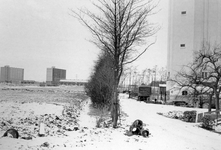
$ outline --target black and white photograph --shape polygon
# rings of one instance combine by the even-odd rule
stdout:
[[[221,0],[0,0],[0,150],[221,150],[221,24]]]

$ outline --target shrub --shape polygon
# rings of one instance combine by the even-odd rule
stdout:
[[[97,106],[96,110],[96,114],[93,115],[98,116],[96,120],[96,127],[99,128],[103,127],[107,128],[109,126],[106,121],[109,115],[109,110],[108,112],[109,108],[108,107],[102,106]]]
[[[184,113],[183,120],[187,122],[195,122],[196,118],[196,111],[185,111]]]
[[[207,115],[203,117],[202,120],[202,126],[201,124],[202,128],[204,128],[208,130],[212,130],[213,129],[214,119],[209,115]]]
[[[91,75],[87,85],[85,87],[86,94],[90,97],[92,102],[93,106],[97,106],[98,104],[101,108],[101,106],[110,105],[111,103],[112,96],[113,90],[113,82],[114,84],[113,75],[113,63],[111,60],[110,56],[107,54],[101,54],[100,56],[95,64],[94,69]]]
[[[104,118],[100,117],[98,118],[97,118],[96,122],[96,126],[97,128],[101,128],[102,126],[103,121],[104,123]]]

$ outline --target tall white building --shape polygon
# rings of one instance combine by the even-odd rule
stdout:
[[[167,66],[168,72],[168,77],[173,78],[176,73],[182,69],[182,66],[192,62],[193,60],[193,55],[194,51],[200,50],[202,46],[203,42],[208,42],[212,45],[217,44],[221,44],[221,0],[170,0],[169,5],[169,11],[168,48]],[[173,89],[174,86],[172,82],[167,82],[167,89],[170,95],[170,98],[177,93]]]
[[[24,79],[24,69],[20,68],[16,68],[8,66],[3,66],[5,67],[1,67],[0,82],[16,83],[21,83]]]
[[[47,68],[46,83],[50,85],[58,85],[61,79],[66,79],[66,70],[62,69],[54,68],[56,67],[50,67],[52,68]]]

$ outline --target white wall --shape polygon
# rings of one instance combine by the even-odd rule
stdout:
[[[194,55],[194,51],[201,49],[203,41],[207,41],[214,45],[214,43],[221,44],[221,0],[170,0],[169,5],[169,23],[168,28],[169,26],[168,33],[168,48],[167,67],[170,78],[174,78],[175,74],[182,69],[183,65],[187,65],[193,61]],[[173,89],[173,85],[171,82],[167,82],[167,90]],[[185,44],[184,48],[180,47],[180,44]],[[186,11],[186,14],[181,14],[182,11]],[[176,93],[178,92],[173,92]]]

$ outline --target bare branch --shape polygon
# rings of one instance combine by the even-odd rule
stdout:
[[[149,47],[156,43],[156,40],[150,44],[137,56],[132,60],[128,62],[126,62],[122,65],[125,65],[129,63],[131,63],[136,60],[144,53],[149,49]]]

